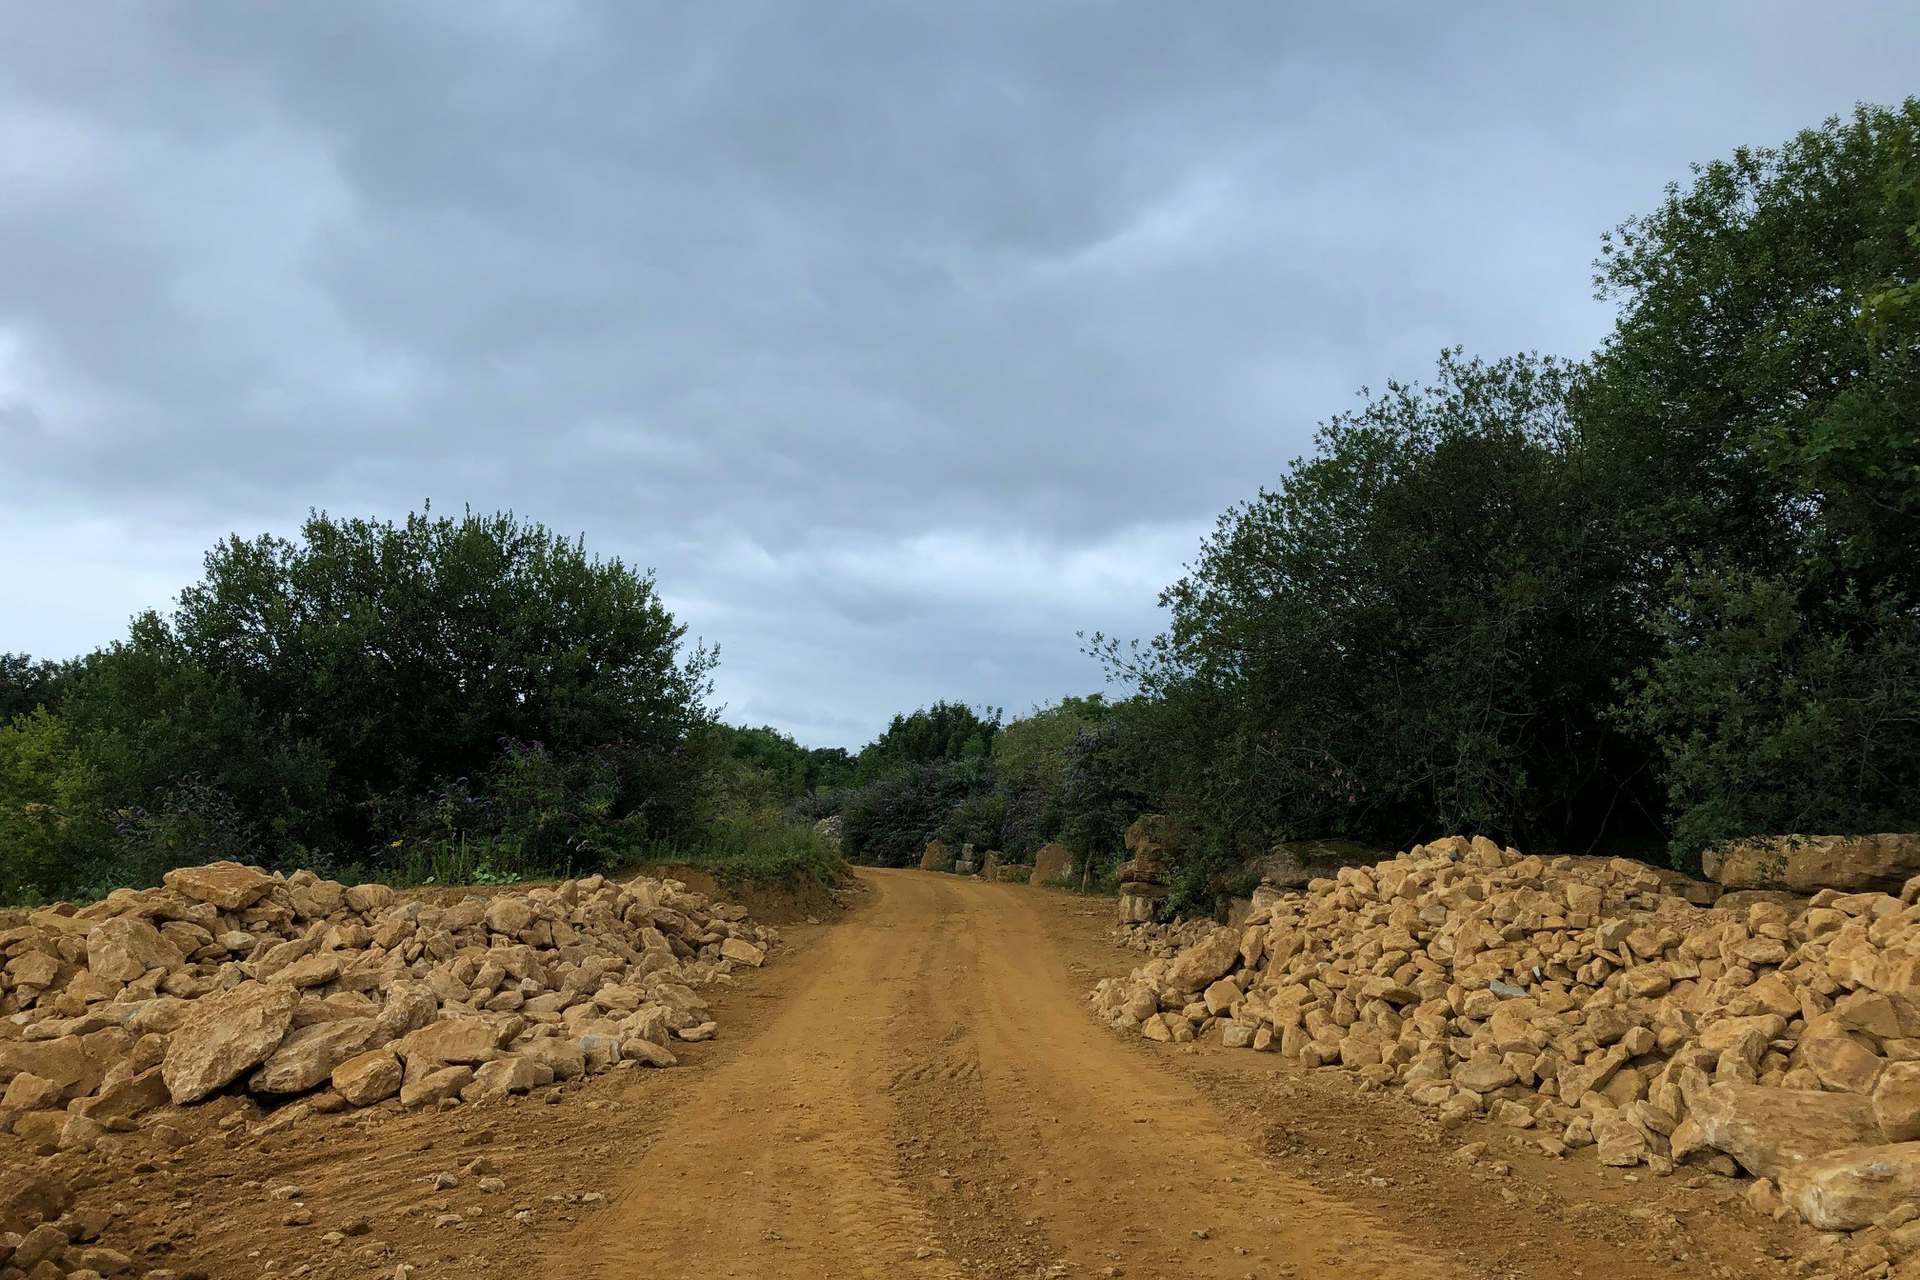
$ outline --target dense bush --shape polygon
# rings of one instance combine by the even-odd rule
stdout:
[[[502,874],[556,873],[602,865],[660,840],[689,840],[705,821],[711,757],[706,691],[712,653],[683,649],[683,630],[659,601],[651,579],[513,516],[411,517],[400,524],[312,515],[297,538],[228,539],[207,555],[203,580],[185,589],[172,613],[137,617],[127,638],[76,663],[51,667],[12,657],[0,665],[10,706],[53,703],[0,731],[0,893],[41,895],[150,880],[179,862],[218,857],[384,871],[454,859],[477,871]]]
[[[913,766],[862,786],[848,797],[841,814],[843,847],[848,856],[857,861],[883,866],[903,866],[917,863],[927,842],[939,833],[959,805],[991,789],[992,779],[983,759],[973,758]]]
[[[1692,578],[1687,608],[1663,622],[1670,642],[1627,699],[1622,718],[1648,734],[1663,749],[1665,784],[1673,802],[1675,850],[1682,865],[1691,865],[1698,851],[1720,840],[1761,832],[1860,832],[1913,829],[1920,818],[1920,618],[1891,596],[1863,606],[1849,601],[1841,617],[1815,621],[1806,615],[1789,585],[1777,580],[1733,574]]]
[[[1398,386],[1322,428],[1317,455],[1296,465],[1276,488],[1227,513],[1188,574],[1165,592],[1171,630],[1145,650],[1105,649],[1109,661],[1165,707],[1152,719],[1163,789],[1181,826],[1223,848],[1335,831],[1392,845],[1438,830],[1474,829],[1534,843],[1584,839],[1596,810],[1641,761],[1600,719],[1615,680],[1643,650],[1633,620],[1610,589],[1620,572],[1608,494],[1596,486],[1565,410],[1571,367],[1527,356],[1487,364],[1447,354],[1432,386]]]

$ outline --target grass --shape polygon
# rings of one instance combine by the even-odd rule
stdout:
[[[581,862],[528,857],[518,840],[439,839],[392,844],[378,861],[331,863],[321,859],[307,864],[319,875],[345,883],[381,883],[397,888],[513,885],[525,881],[564,880],[596,872],[615,873],[648,865],[679,864],[706,872],[731,889],[812,882],[829,888],[844,875],[845,860],[809,826],[763,815],[718,820],[706,840],[684,843],[654,842],[584,858]],[[120,883],[103,876],[103,882],[65,895],[60,900],[80,904],[102,898]],[[30,910],[54,901],[31,891],[0,907]],[[157,882],[157,875],[148,880],[133,879],[135,885]]]
[[[707,872],[727,886],[784,884],[810,880],[826,888],[838,882],[845,870],[845,860],[809,826],[782,822],[726,820],[718,823],[709,838],[695,845],[655,845],[642,861],[679,863]]]

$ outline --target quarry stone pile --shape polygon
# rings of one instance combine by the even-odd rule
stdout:
[[[1443,1122],[1483,1118],[1514,1128],[1554,1156],[1591,1147],[1604,1165],[1667,1173],[1682,1165],[1753,1176],[1752,1202],[1832,1232],[1876,1228],[1896,1256],[1920,1249],[1920,901],[1920,878],[1895,892],[1823,890],[1802,900],[1775,893],[1732,893],[1705,907],[1718,889],[1626,860],[1527,856],[1484,840],[1450,837],[1369,867],[1346,867],[1297,891],[1262,894],[1243,929],[1203,922],[1137,929],[1139,947],[1157,956],[1126,978],[1102,981],[1090,999],[1111,1024],[1174,1044],[1214,1035],[1226,1046],[1278,1052],[1311,1067],[1340,1067],[1436,1110]]]
[[[622,883],[602,876],[435,905],[376,884],[345,886],[300,871],[286,877],[230,862],[175,870],[160,889],[117,892],[90,906],[40,909],[0,931],[0,1127],[43,1151],[85,1149],[175,1108],[237,1091],[275,1110],[267,1123],[283,1126],[314,1112],[380,1105],[412,1107],[486,1101],[630,1064],[671,1066],[673,1043],[714,1034],[701,988],[764,962],[778,935],[677,881],[640,878]]]

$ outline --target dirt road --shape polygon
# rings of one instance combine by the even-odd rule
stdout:
[[[1083,1003],[1088,987],[1140,960],[1112,944],[1110,901],[907,870],[861,873],[871,891],[833,925],[798,925],[771,965],[713,989],[722,1037],[676,1047],[683,1064],[670,1070],[622,1070],[495,1104],[409,1111],[379,1108],[312,1116],[280,1129],[236,1096],[172,1114],[173,1139],[150,1127],[91,1154],[56,1157],[89,1205],[111,1210],[105,1244],[183,1274],[201,1269],[215,1280],[361,1280],[407,1267],[412,1278],[663,1278],[1021,1280],[1048,1275],[1373,1280],[1755,1280],[1786,1275],[1787,1233],[1742,1207],[1743,1184],[1687,1170],[1665,1179],[1540,1155],[1527,1133],[1487,1125],[1447,1132],[1392,1091],[1364,1090],[1355,1077],[1215,1044],[1159,1045],[1100,1026]]]
[[[1274,1126],[1216,1099],[1244,1091],[1245,1075],[1194,1072],[1095,1023],[1079,999],[1090,976],[1059,924],[1068,898],[1040,890],[906,871],[867,873],[875,899],[806,951],[762,1026],[740,1032],[750,1043],[678,1080],[671,1107],[605,1212],[580,1226],[560,1247],[554,1277],[897,1277],[901,1276],[1370,1277],[1387,1280],[1524,1275],[1698,1275],[1718,1268],[1676,1264],[1693,1251],[1630,1219],[1618,1233],[1553,1210],[1550,1191],[1494,1189],[1432,1150],[1409,1166],[1388,1152],[1379,1172],[1427,1186],[1382,1194],[1388,1178],[1345,1166],[1371,1149],[1305,1149],[1314,1177],[1290,1171]],[[1275,1079],[1277,1059],[1243,1052],[1233,1056]]]

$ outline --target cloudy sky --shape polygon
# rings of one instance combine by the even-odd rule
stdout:
[[[809,743],[859,745],[896,711],[945,697],[1015,709],[1102,683],[1075,631],[1152,632],[1155,600],[1222,508],[1270,481],[1359,387],[1424,373],[1441,346],[1583,354],[1611,322],[1588,283],[1599,231],[1650,205],[1688,165],[1920,87],[1920,9],[1905,4],[1185,5],[1058,0],[729,3],[40,3],[0,0],[0,648],[69,656],[115,637],[135,610],[165,603],[224,532],[290,531],[310,506],[351,514],[509,507],[657,572],[666,598],[695,633],[721,644],[729,719],[782,726]]]

